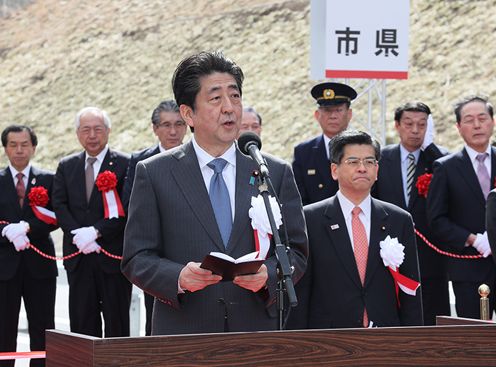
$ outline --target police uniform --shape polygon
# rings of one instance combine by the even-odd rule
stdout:
[[[338,191],[338,185],[337,181],[333,180],[330,171],[330,161],[328,152],[330,147],[325,142],[332,137],[326,138],[323,134],[319,136],[299,144],[294,148],[294,158],[292,164],[296,182],[304,205],[319,201],[332,196]],[[357,92],[351,87],[345,84],[330,82],[326,82],[315,85],[311,91],[312,97],[316,100],[318,107],[336,105],[345,103],[349,105],[353,99],[357,97]]]

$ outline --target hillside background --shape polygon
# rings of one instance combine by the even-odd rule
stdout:
[[[61,157],[80,149],[72,121],[78,109],[88,105],[95,105],[108,110],[113,122],[110,145],[127,153],[155,143],[149,125],[150,112],[162,99],[173,98],[170,83],[172,72],[182,58],[198,51],[221,49],[241,66],[246,76],[243,97],[245,105],[254,105],[264,118],[263,133],[264,150],[290,160],[294,145],[317,134],[320,130],[312,115],[316,105],[308,92],[314,83],[309,77],[310,0],[273,1],[265,0],[210,1],[202,0],[177,1],[165,0],[33,0],[23,7],[6,9],[5,1],[0,21],[0,130],[12,123],[29,124],[36,129],[40,141],[35,160],[37,164],[54,170]],[[436,141],[454,151],[463,145],[454,125],[452,105],[460,96],[477,92],[490,96],[496,103],[496,0],[412,0],[410,21],[409,80],[387,81],[387,107],[388,143],[397,142],[392,120],[394,107],[408,100],[419,99],[431,106],[436,124]],[[359,128],[366,119],[367,104],[365,99],[354,104],[354,127]],[[2,150],[0,162],[3,166],[6,161]],[[350,85],[357,86],[359,81],[349,80]]]

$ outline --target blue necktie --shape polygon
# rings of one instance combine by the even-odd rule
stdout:
[[[223,169],[227,163],[227,161],[221,158],[216,158],[207,164],[214,172],[210,182],[209,194],[211,202],[224,245],[226,248],[229,240],[232,227],[232,216],[229,193],[225,182],[222,175]]]

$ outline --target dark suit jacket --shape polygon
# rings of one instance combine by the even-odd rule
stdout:
[[[489,242],[491,247],[493,260],[496,262],[496,189],[493,189],[489,194],[486,205],[486,228]]]
[[[407,211],[412,215],[415,228],[425,236],[433,243],[438,243],[434,239],[430,231],[427,220],[426,205],[426,198],[419,196],[417,188],[415,187],[418,177],[426,173],[432,173],[432,164],[436,159],[448,154],[446,150],[433,144],[429,145],[425,150],[420,152],[414,176],[414,184],[411,191],[409,203],[405,203],[401,166],[401,156],[399,144],[386,146],[382,149],[379,167],[378,179],[372,192],[373,196],[379,199],[396,205]],[[420,237],[417,237],[418,254],[421,273],[421,277],[435,277],[446,272],[443,257],[430,248]]]
[[[237,150],[236,163],[235,216],[230,239],[225,250],[192,143],[190,142],[181,146],[138,163],[129,208],[129,217],[125,232],[124,251],[122,265],[123,273],[136,285],[163,302],[155,302],[153,317],[153,334],[171,334],[234,331],[272,330],[277,328],[277,320],[274,308],[276,283],[276,258],[271,250],[265,262],[269,276],[267,284],[268,291],[252,292],[226,281],[207,287],[200,291],[178,294],[178,281],[180,270],[190,261],[200,262],[211,251],[226,252],[235,259],[255,250],[253,231],[248,214],[251,204],[251,198],[258,195],[257,186],[250,184],[251,173],[258,167],[255,162]],[[275,190],[282,204],[285,226],[291,248],[290,257],[295,268],[294,277],[296,282],[302,275],[306,266],[307,240],[301,202],[290,167],[282,161],[271,156],[265,155]],[[284,230],[280,230],[283,239]]]
[[[59,224],[64,233],[63,248],[64,255],[68,255],[78,251],[77,247],[72,243],[73,235],[70,231],[82,227],[93,226],[100,232],[101,237],[97,239],[98,244],[107,251],[115,255],[122,255],[123,229],[125,225],[125,218],[119,218],[105,219],[102,193],[94,186],[89,203],[86,199],[85,176],[85,151],[62,158],[59,164],[54,178],[53,203]],[[103,161],[99,172],[109,170],[115,173],[118,179],[117,190],[120,196],[129,159],[127,155],[109,149]],[[106,273],[120,273],[120,265],[118,261],[102,254],[98,258],[99,264]],[[82,255],[64,261],[65,269],[70,272],[76,270]]]
[[[421,292],[417,291],[416,296],[411,296],[399,291],[400,308],[398,306],[393,278],[380,257],[380,242],[390,235],[404,245],[405,259],[399,269],[401,274],[418,281],[419,274],[415,238],[411,216],[405,211],[391,204],[372,198],[370,238],[365,284],[362,286],[344,217],[336,195],[332,198],[306,206],[304,210],[309,239],[310,253],[307,271],[297,287],[299,300],[299,304],[294,311],[289,328],[339,328],[362,327],[364,304],[367,310],[369,320],[373,321],[374,326],[423,325],[421,298]]]
[[[477,255],[478,251],[472,247],[465,247],[465,242],[471,233],[477,234],[485,232],[485,215],[486,201],[484,197],[478,180],[467,152],[464,148],[462,151],[441,158],[434,163],[434,171],[427,199],[427,213],[432,232],[440,239],[445,250],[460,254]],[[485,279],[495,268],[490,258],[474,260],[470,259],[457,259],[448,257],[448,270],[451,281],[469,281],[476,282]],[[496,170],[496,150],[493,146],[491,156],[492,161],[491,174],[491,186],[493,189]]]
[[[297,145],[294,150],[294,159],[292,165],[298,189],[302,198],[303,206],[312,203],[334,196],[338,189],[338,182],[332,178],[330,170],[330,163],[327,157],[325,141],[322,134],[317,137]]]
[[[49,233],[58,227],[49,225],[36,218],[29,204],[28,196],[32,187],[37,186],[42,186],[48,190],[50,197],[52,192],[53,173],[33,167],[31,168],[26,189],[26,194],[22,209],[19,205],[18,198],[13,179],[9,168],[0,170],[0,220],[12,223],[16,223],[22,220],[28,222],[30,226],[30,230],[27,235],[31,243],[42,251],[50,255],[55,256],[54,244]],[[0,281],[10,280],[16,273],[19,266],[23,261],[25,271],[30,273],[31,276],[37,278],[53,278],[57,276],[57,269],[55,261],[44,258],[31,249],[27,249],[23,251],[17,252],[14,246],[6,237],[0,236]],[[51,204],[50,200],[46,208],[51,210]],[[6,226],[0,224],[0,232]]]
[[[130,198],[134,180],[136,166],[138,162],[143,160],[152,156],[160,153],[159,145],[155,145],[155,146],[147,148],[132,154],[129,163],[124,184],[122,198],[122,203],[127,212]]]

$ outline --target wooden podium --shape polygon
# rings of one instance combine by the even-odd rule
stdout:
[[[438,319],[438,323],[447,326],[356,329],[338,329],[212,334],[114,338],[103,339],[54,330],[47,331],[46,350],[46,366],[51,367],[68,366],[72,367],[89,366],[93,367],[182,366],[390,366],[496,366],[496,323],[474,320],[443,317]]]

